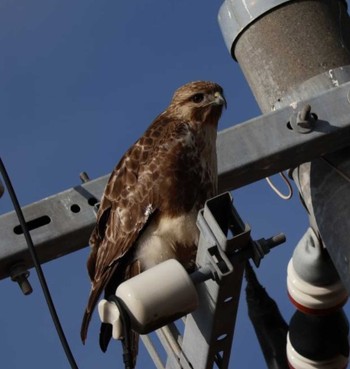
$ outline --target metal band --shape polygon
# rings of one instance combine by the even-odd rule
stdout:
[[[243,32],[246,27],[258,18],[267,12],[291,0],[265,0],[261,1],[251,0],[225,0],[220,8],[218,18],[220,27],[227,47],[231,54],[233,55],[233,46],[237,40],[238,36]]]

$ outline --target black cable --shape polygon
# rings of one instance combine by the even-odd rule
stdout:
[[[40,264],[38,260],[37,254],[30,234],[27,227],[23,214],[16,195],[9,177],[5,167],[1,158],[0,159],[0,171],[4,180],[6,187],[8,191],[16,213],[24,234],[33,262],[35,268],[51,315],[53,321],[62,345],[68,360],[70,364],[72,369],[79,369],[76,363],[67,341],[64,333],[58,316],[53,302],[51,296],[49,289],[47,285],[45,277]]]
[[[129,317],[126,312],[124,307],[121,302],[121,299],[114,295],[112,295],[107,299],[111,302],[115,303],[119,310],[122,323],[123,330],[123,334],[124,338],[122,340],[123,354],[123,358],[125,369],[133,369],[134,367],[131,353],[130,322]]]
[[[265,289],[260,283],[253,269],[248,261],[246,263],[245,276],[247,281],[246,292],[246,297],[248,309],[248,315],[253,326],[268,368],[271,369],[288,369],[289,367],[286,352],[287,335],[288,331],[288,325],[282,316],[276,303],[268,294]]]

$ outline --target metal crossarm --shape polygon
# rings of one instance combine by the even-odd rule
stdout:
[[[87,246],[89,236],[96,219],[94,212],[94,206],[101,196],[108,177],[108,175],[88,182],[24,207],[23,212],[41,263],[54,259]],[[26,269],[33,266],[21,227],[14,211],[0,216],[0,279],[8,277],[13,269],[19,264]]]
[[[220,132],[217,139],[218,154],[219,188],[220,192],[237,188],[278,172],[295,166],[329,152],[348,146],[350,142],[350,106],[347,96],[350,89],[350,83],[346,83],[307,101],[318,118],[312,131],[306,134],[290,129],[289,120],[305,107],[306,102],[299,102],[270,114],[264,115]],[[93,206],[101,196],[108,178],[107,175],[39,201],[23,208],[25,218],[28,223],[41,262],[45,262],[87,246],[90,233],[95,222]],[[0,279],[8,277],[16,264],[20,263],[29,269],[33,266],[15,213],[11,212],[0,216]]]
[[[310,99],[294,103],[287,107],[271,113],[263,115],[220,132],[217,143],[218,151],[219,187],[221,192],[241,187],[258,180],[287,169],[292,168],[328,153],[350,145],[350,105],[348,99],[348,95],[350,88],[350,81]],[[313,129],[308,133],[300,133],[289,124],[307,104],[311,106],[312,112],[316,114],[318,118]]]

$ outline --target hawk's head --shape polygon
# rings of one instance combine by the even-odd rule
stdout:
[[[204,123],[212,123],[216,125],[221,114],[223,106],[227,105],[226,101],[224,97],[222,87],[215,83],[206,81],[196,81],[184,85],[175,91],[173,98],[169,106],[168,111],[177,115],[178,118],[190,121]]]

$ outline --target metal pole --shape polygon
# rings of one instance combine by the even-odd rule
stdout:
[[[319,92],[308,89],[303,91],[303,96],[295,96],[295,92],[304,82],[317,75],[350,64],[350,42],[349,35],[350,25],[345,2],[338,0],[301,0],[297,1],[275,0],[254,1],[238,0],[226,0],[220,10],[219,17],[220,25],[231,54],[238,62],[251,88],[262,111],[267,113],[298,99],[312,96]],[[238,18],[240,21],[236,31],[231,28],[231,32],[228,36],[227,31]],[[320,86],[319,91],[325,89],[329,86]]]
[[[267,113],[289,105],[301,104],[302,100],[317,96],[350,80],[350,20],[348,15],[346,2],[342,0],[266,0],[262,1],[226,0],[220,9],[219,21],[227,45],[231,54],[239,63],[262,111]],[[350,226],[350,149],[344,149],[300,166],[293,171],[293,176],[298,186],[310,216],[310,222],[315,231],[319,233],[346,287],[350,292],[350,249],[348,245]],[[331,100],[327,109],[332,111],[333,105]]]

